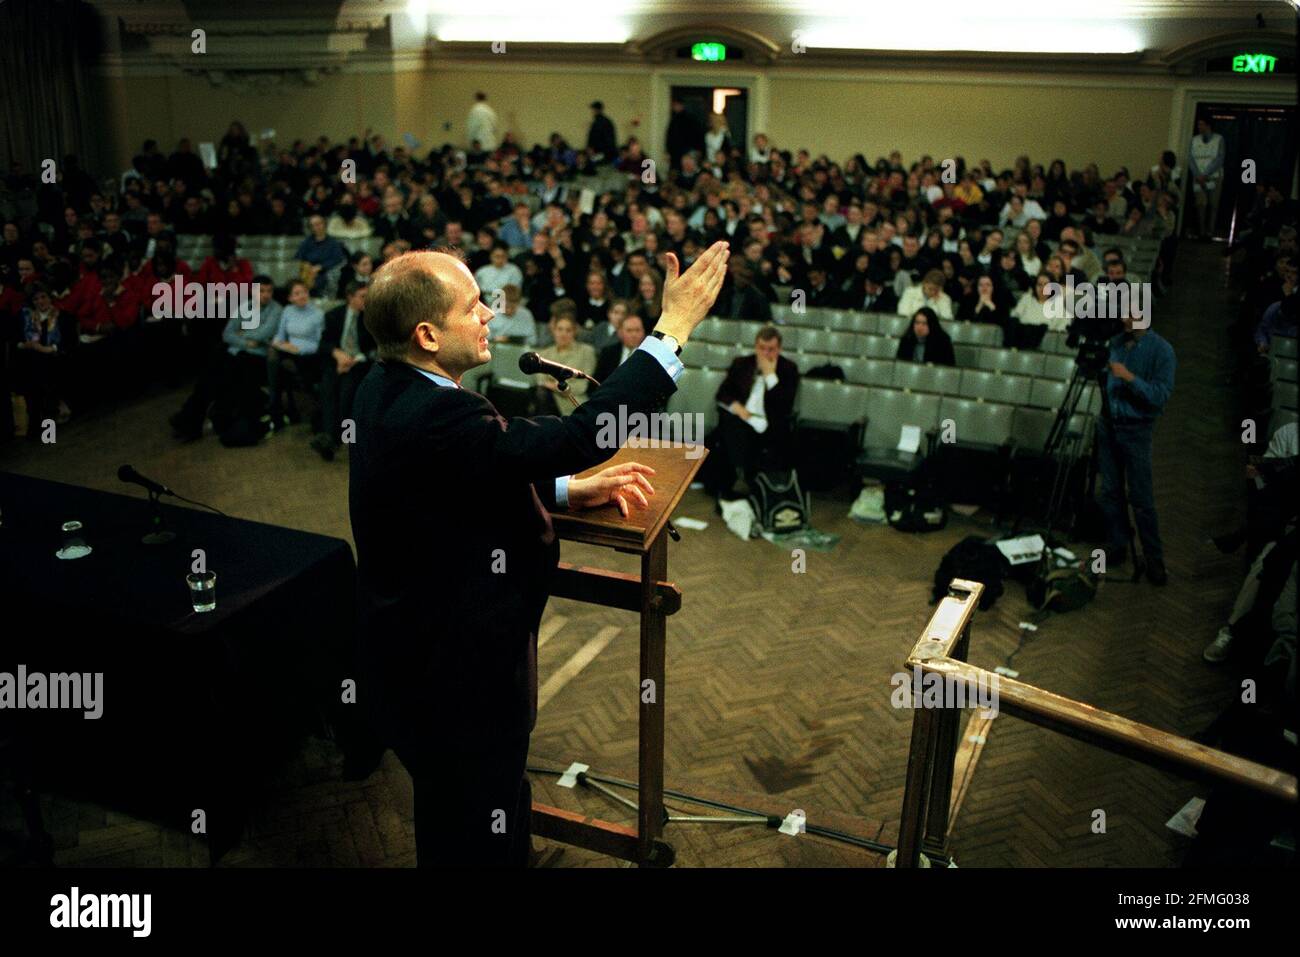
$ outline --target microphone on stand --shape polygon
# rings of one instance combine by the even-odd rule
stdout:
[[[528,352],[521,355],[518,361],[518,366],[521,372],[527,374],[546,373],[561,382],[561,388],[568,379],[576,377],[586,379],[598,386],[599,382],[591,376],[579,369],[567,366],[544,358],[533,352]]]
[[[163,495],[175,496],[169,488],[138,473],[130,464],[120,466],[117,474],[119,479],[124,482],[139,485],[148,491],[150,507],[150,531],[142,537],[141,542],[146,545],[165,545],[176,539],[175,533],[166,528],[159,507],[159,498]]]
[[[176,495],[169,488],[146,477],[139,473],[129,463],[120,467],[117,473],[118,478],[124,482],[140,485],[155,496],[168,495]]]

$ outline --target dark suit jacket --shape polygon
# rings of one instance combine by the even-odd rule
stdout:
[[[329,356],[334,348],[340,348],[347,308],[345,303],[325,313],[319,352],[323,355]],[[376,345],[375,340],[364,325],[362,312],[357,318],[358,345],[363,353],[373,356]]]
[[[619,362],[624,347],[621,341],[616,338],[613,342],[600,349],[593,377],[602,383],[619,367]]]
[[[776,372],[778,377],[778,386],[765,392],[764,409],[769,423],[768,432],[774,435],[784,433],[790,420],[798,388],[799,372],[795,363],[783,356],[778,356]],[[725,405],[737,400],[743,404],[748,400],[757,370],[757,357],[751,354],[734,359],[716,395],[716,400]]]
[[[740,290],[734,283],[729,283],[722,289],[711,315],[729,318],[760,321],[766,323],[771,321],[771,304],[763,292],[752,284]]]
[[[956,366],[955,353],[952,341],[946,334],[940,335],[931,332],[926,344],[925,359],[926,364]],[[910,330],[900,338],[899,346],[896,353],[896,361],[911,361],[917,337]]]
[[[547,509],[554,505],[554,479],[604,462],[616,450],[597,447],[601,413],[646,412],[676,390],[671,378],[650,354],[638,351],[611,376],[603,388],[567,417],[501,418],[486,398],[469,390],[440,387],[405,362],[376,362],[358,389],[353,408],[357,438],[350,455],[350,515],[358,559],[361,681],[375,727],[391,747],[405,743],[451,750],[495,748],[529,733],[536,716],[536,634],[560,552]]]

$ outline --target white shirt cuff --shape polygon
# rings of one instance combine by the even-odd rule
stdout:
[[[571,476],[564,476],[555,478],[555,499],[557,508],[568,508],[568,489]]]
[[[648,335],[638,348],[649,353],[652,357],[656,359],[676,383],[684,372],[684,366],[673,350],[666,345],[660,338]]]

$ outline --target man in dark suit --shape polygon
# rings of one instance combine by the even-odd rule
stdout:
[[[847,294],[844,305],[850,308],[869,312],[895,314],[898,306],[898,298],[892,287],[883,284],[879,275],[869,272],[861,286],[857,287],[855,291]]]
[[[637,350],[646,337],[643,319],[636,313],[628,313],[619,324],[616,340],[602,348],[598,356],[594,376],[601,384]]]
[[[744,257],[736,257],[729,262],[730,279],[719,296],[715,314],[721,317],[728,318],[760,321],[766,323],[771,321],[771,305],[763,292],[754,285],[754,268]]]
[[[681,277],[676,259],[670,259],[659,330],[570,416],[504,419],[484,397],[462,387],[462,376],[490,359],[487,325],[492,317],[468,268],[454,255],[420,251],[397,257],[377,271],[366,296],[365,323],[376,340],[379,358],[358,391],[354,405],[357,440],[350,454],[350,514],[358,558],[361,668],[359,689],[376,729],[411,773],[414,783],[417,857],[420,865],[523,865],[529,850],[531,793],[524,773],[529,736],[536,719],[536,635],[560,553],[548,508],[645,505],[652,470],[632,462],[581,480],[571,474],[607,460],[616,450],[601,443],[603,416],[646,413],[673,393],[683,369],[676,353],[708,311],[725,275],[726,245],[718,243]]]
[[[355,394],[376,356],[376,342],[364,325],[364,313],[367,285],[354,281],[347,285],[345,304],[335,308],[325,315],[319,351],[322,371],[320,387],[322,410],[321,432],[312,439],[311,446],[327,461],[331,461],[343,440],[342,420],[350,418]]]
[[[791,452],[791,417],[799,382],[799,372],[795,363],[780,355],[782,340],[779,330],[772,326],[765,326],[756,337],[754,353],[734,360],[715,397],[720,408],[718,426],[705,442],[711,453],[707,461],[706,489],[712,494],[726,498],[735,497],[737,482],[751,483],[762,465],[764,453],[769,452],[779,458],[788,459]]]

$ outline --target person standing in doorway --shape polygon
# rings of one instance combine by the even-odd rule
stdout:
[[[1194,237],[1200,239],[1213,238],[1221,183],[1226,156],[1226,148],[1223,136],[1215,133],[1208,119],[1197,120],[1197,132],[1190,143],[1189,160],[1194,208],[1194,222],[1191,228],[1195,229]]]

